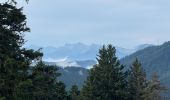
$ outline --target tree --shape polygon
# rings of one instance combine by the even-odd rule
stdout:
[[[0,97],[5,98],[8,100],[14,100],[18,91],[19,86],[23,83],[27,81],[29,65],[31,62],[33,60],[41,56],[41,53],[36,52],[36,54],[34,51],[29,54],[27,53],[30,52],[25,49],[21,49],[21,45],[22,46],[24,42],[23,35],[22,33],[30,30],[26,26],[26,18],[24,14],[23,16],[22,10],[21,8],[17,8],[13,5],[5,3],[4,4],[0,4]]]
[[[129,85],[130,99],[133,100],[144,100],[144,91],[147,85],[146,74],[144,70],[141,65],[141,64],[138,60],[137,58],[133,63],[130,71],[129,81]]]
[[[167,91],[167,90],[165,86],[161,85],[161,82],[160,82],[156,73],[155,72],[152,76],[152,78],[148,83],[147,87],[146,87],[144,96],[144,100],[164,100],[162,92],[163,93]]]
[[[30,66],[29,66],[32,62],[34,60],[38,60],[43,55],[39,51],[29,50],[22,48],[22,46],[25,42],[23,38],[24,34],[22,33],[27,32],[31,31],[30,30],[26,25],[26,17],[23,13],[21,8],[17,8],[15,4],[8,2],[4,2],[6,3],[0,3],[0,99],[5,100],[23,100],[22,97],[27,98],[25,97],[29,98],[31,94],[27,91],[30,91],[29,88],[32,84],[31,80],[27,77],[29,77],[29,70]]]
[[[57,77],[61,76],[60,75],[57,71],[58,70],[56,66],[50,66],[46,65],[41,61],[34,67],[33,67],[31,79],[32,79],[33,89],[33,96],[35,100],[65,100],[67,97],[66,90],[65,92],[65,87],[63,83],[58,81],[57,78]]]
[[[80,99],[79,95],[80,97],[80,92],[77,85],[73,85],[70,90],[69,93],[70,100],[79,100]]]
[[[106,46],[108,47],[102,46],[104,47],[99,50],[99,54],[97,58],[98,64],[96,65],[90,70],[89,75],[85,84],[82,91],[82,94],[84,98],[84,100],[125,100],[126,98],[127,91],[126,88],[126,74],[124,70],[124,66],[121,65],[115,54],[116,52],[115,48],[110,45]]]
[[[17,1],[15,0],[7,0],[7,4],[8,3],[16,5],[17,3]],[[26,1],[28,3],[29,0],[23,0]]]
[[[17,2],[14,0],[8,0],[8,1],[4,3],[0,3],[0,100],[55,100],[53,99],[59,100],[63,100],[67,99],[67,94],[65,90],[65,85],[61,82],[58,81],[57,78],[59,75],[55,66],[49,66],[44,64],[41,60],[43,55],[40,51],[41,50],[35,51],[31,49],[27,49],[22,47],[25,42],[23,36],[24,38],[24,32],[28,32],[31,30],[27,27],[26,22],[26,15],[24,15],[22,11],[24,9],[20,8],[17,8]],[[33,62],[37,65],[33,67],[30,66]]]

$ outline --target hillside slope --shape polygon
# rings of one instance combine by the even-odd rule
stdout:
[[[148,75],[148,77],[150,77],[152,73],[157,73],[159,75],[161,82],[162,82],[167,85],[166,86],[170,87],[170,57],[170,42],[167,42],[159,46],[151,46],[144,49],[138,51],[130,55],[125,57],[126,58],[121,59],[121,63],[127,66],[128,68],[136,58],[138,58],[142,64]]]
[[[67,89],[70,89],[72,85],[76,85],[74,84],[78,85],[79,88],[82,88],[83,85],[85,80],[86,80],[86,79],[88,75],[88,69],[83,68],[79,67],[67,67],[65,68],[59,68],[59,72],[61,73],[61,77],[60,75],[59,80],[64,82],[66,85]]]

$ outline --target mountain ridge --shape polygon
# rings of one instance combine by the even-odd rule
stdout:
[[[56,60],[65,58],[69,57],[70,59],[77,60],[96,60],[96,57],[98,53],[98,51],[102,46],[103,45],[95,44],[88,45],[81,43],[77,43],[73,44],[66,44],[62,46],[58,47],[49,46],[43,47],[41,47],[33,45],[28,47],[28,48],[38,50],[40,48],[42,48],[42,52],[44,53],[44,58],[43,58],[45,61],[50,59],[52,60]],[[144,45],[139,45],[139,46],[132,49],[125,48],[117,46],[115,46],[117,52],[116,53],[116,54],[118,57],[120,59],[126,56],[131,54],[136,51],[142,48],[144,48],[148,46],[149,46],[151,45],[142,44]]]
[[[126,65],[129,68],[134,60],[137,58],[138,58],[145,70],[148,76],[149,79],[153,73],[154,73],[158,74],[159,78],[160,78],[161,82],[170,88],[169,83],[170,85],[170,55],[169,57],[170,53],[170,42],[168,41],[161,45],[155,46],[151,46],[144,49],[138,51],[130,55],[125,57],[120,60],[122,64]]]

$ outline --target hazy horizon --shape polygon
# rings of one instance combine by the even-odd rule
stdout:
[[[24,47],[35,47],[33,46],[41,48],[48,47],[53,47],[58,48],[68,45],[73,45],[80,44],[88,46],[95,45],[102,45],[100,46],[105,45],[112,44],[113,46],[126,49],[134,49],[138,47],[138,46],[147,45],[155,45],[156,46],[161,45],[166,42],[167,42],[169,41],[164,41],[164,42],[157,44],[146,43],[142,44],[139,44],[132,46],[127,47],[129,46],[126,47],[126,46],[117,45],[113,43],[105,43],[101,44],[97,43],[99,44],[96,43],[88,44],[81,42],[69,43],[65,43],[58,45],[49,45],[51,44],[47,45],[35,44],[31,44],[25,43]]]

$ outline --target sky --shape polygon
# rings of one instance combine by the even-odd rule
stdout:
[[[28,20],[28,25],[31,29],[31,33],[26,33],[25,38],[27,40],[26,45],[51,46],[55,46],[55,47],[63,45],[66,43],[75,43],[79,42],[87,44],[107,44],[111,43],[122,47],[131,48],[137,45],[142,44],[160,44],[166,41],[170,41],[170,0],[30,0],[28,4],[24,3],[20,3],[20,5],[24,5],[24,12],[27,16]]]

